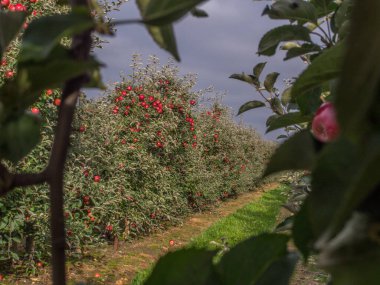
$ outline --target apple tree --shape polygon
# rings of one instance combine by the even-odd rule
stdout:
[[[67,9],[66,13],[38,17],[28,14],[26,5],[3,0],[1,4],[0,19],[0,58],[9,52],[14,39],[21,41],[16,64],[7,75],[8,79],[0,86],[0,196],[5,195],[16,188],[46,183],[50,187],[50,195],[53,284],[66,284],[65,261],[65,236],[63,202],[63,190],[65,165],[70,139],[73,118],[81,88],[85,86],[98,87],[103,86],[98,75],[102,63],[90,54],[96,34],[112,35],[112,25],[104,17],[104,10],[94,1],[75,0],[68,2],[60,1]],[[40,121],[38,109],[30,107],[38,100],[40,93],[50,89],[61,88],[62,92],[55,102],[59,109],[53,144],[46,167],[41,172],[31,173],[14,173],[10,165],[19,161],[29,153],[40,141]],[[179,1],[147,1],[139,0],[138,4],[142,15],[142,20],[128,20],[113,24],[144,23],[156,42],[162,47],[168,50],[178,59],[171,22],[181,18],[196,7],[203,0]],[[19,37],[21,28],[25,29]]]

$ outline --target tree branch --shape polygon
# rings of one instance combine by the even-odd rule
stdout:
[[[13,189],[17,187],[22,187],[40,184],[47,182],[47,175],[46,171],[38,173],[30,173],[14,174],[10,173],[4,165],[0,164],[0,196],[4,196]]]
[[[52,247],[52,263],[53,273],[52,280],[54,285],[66,285],[65,250],[66,245],[65,238],[64,215],[64,194],[63,190],[64,180],[64,171],[68,150],[70,140],[70,136],[75,110],[81,87],[90,79],[85,73],[66,82],[63,89],[61,105],[59,109],[58,120],[51,155],[47,169],[48,181],[50,188],[51,233]],[[76,60],[88,60],[91,48],[92,40],[91,36],[92,30],[88,30],[73,37],[71,52],[72,58]],[[71,7],[83,6],[88,7],[87,0],[72,0]]]

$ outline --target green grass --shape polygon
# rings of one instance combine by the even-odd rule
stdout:
[[[274,228],[279,210],[282,204],[285,202],[286,198],[285,192],[286,188],[284,185],[263,194],[259,200],[254,201],[239,209],[235,212],[226,217],[221,219],[206,230],[200,235],[194,238],[187,247],[214,249],[220,248],[217,243],[222,244],[222,241],[227,242],[229,247],[233,246],[251,236],[270,231]],[[151,268],[138,272],[130,285],[141,285],[149,275],[153,268],[152,266]]]
[[[258,200],[251,203],[215,223],[200,235],[193,239],[189,245],[189,247],[216,249],[218,247],[209,242],[213,241],[219,243],[223,240],[228,242],[229,246],[233,246],[253,235],[257,235],[261,233],[271,231],[276,222],[277,215],[280,207],[285,200],[284,187],[280,187],[267,193],[266,193]]]

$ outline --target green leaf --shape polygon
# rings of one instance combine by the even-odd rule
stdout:
[[[289,237],[285,235],[277,234],[261,234],[261,235],[254,237],[240,243],[228,251],[222,258],[220,262],[217,266],[218,271],[225,285],[246,284],[255,284],[261,278],[274,262],[278,261],[279,258],[287,255],[287,244]]]
[[[318,45],[314,44],[310,44],[306,43],[299,47],[295,47],[288,50],[285,58],[284,59],[284,60],[288,60],[292,58],[301,56],[306,54],[313,53],[317,53],[321,52],[321,48]]]
[[[154,41],[162,48],[167,51],[178,61],[180,61],[180,57],[178,51],[174,32],[173,27],[170,23],[169,25],[161,26],[160,27],[156,26],[148,26],[147,24],[147,28]]]
[[[333,2],[335,1],[333,0],[311,0],[310,2],[316,7],[318,16],[319,18],[323,16],[325,16],[335,11],[337,7],[337,4]]]
[[[30,85],[29,92],[39,92],[47,88],[51,88],[62,87],[63,83],[67,80],[75,77],[82,74],[86,73],[88,71],[96,70],[101,65],[93,58],[88,59],[90,60],[84,61],[79,61],[67,59],[55,59],[50,61],[43,64],[42,63],[21,68],[19,71],[19,76],[25,85]]]
[[[281,96],[281,101],[282,105],[286,106],[286,105],[292,101],[291,92],[291,87],[287,88],[286,88],[283,92]]]
[[[69,37],[94,27],[94,22],[86,11],[79,10],[69,14],[53,15],[39,18],[31,22],[27,30],[25,31],[19,57],[19,62],[30,61],[40,61],[46,59],[55,46],[59,45],[60,41],[63,37]]]
[[[289,42],[286,42],[280,46],[280,50],[289,50],[296,47],[300,47],[300,46],[297,42],[291,41],[287,41]]]
[[[180,59],[178,51],[174,32],[173,27],[169,22],[168,24],[161,26],[146,25],[146,27],[155,42],[162,48],[172,54],[174,58],[178,61],[180,61]],[[149,0],[137,0],[137,4],[139,8],[141,16],[144,17],[144,13],[145,13],[149,4],[155,1]]]
[[[292,276],[292,274],[299,259],[297,253],[290,253],[286,255],[273,262],[263,275],[260,278],[255,285],[288,285]]]
[[[273,4],[266,7],[261,15],[268,15],[272,19],[285,19],[298,21],[301,23],[310,22],[317,23],[317,11],[313,5],[309,2],[301,0],[278,0]]]
[[[31,62],[18,64],[18,72],[14,80],[6,82],[0,89],[0,101],[11,110],[12,108],[22,110],[28,107],[38,99],[42,91],[49,88],[59,88],[63,87],[63,83],[67,80],[82,74],[93,71],[99,68],[100,65],[93,57],[86,61],[79,61],[71,59],[68,53],[61,47],[54,50],[49,58],[42,62],[37,63]]]
[[[304,100],[309,101],[306,99],[299,99],[308,96],[308,92],[313,91],[315,88],[320,86],[327,81],[334,79],[339,76],[342,70],[342,65],[345,47],[341,42],[335,46],[331,48],[326,50],[316,58],[298,78],[294,84],[292,88],[292,97],[295,98],[300,107],[305,106],[305,109],[307,104],[301,104],[298,100]]]
[[[159,284],[172,285],[176,285],[180,284],[187,285],[220,285],[221,283],[218,279],[217,275],[214,271],[212,260],[216,252],[197,249],[183,249],[175,252],[171,252],[160,258],[148,279],[143,285],[155,285]]]
[[[33,115],[29,114],[25,114],[10,121],[4,122],[0,127],[0,131],[1,135],[0,140],[0,157],[11,161],[15,163],[17,162],[25,156],[37,145],[40,140],[40,122],[39,118]]]
[[[322,89],[321,87],[317,87],[307,91],[306,93],[301,96],[296,98],[292,97],[292,100],[296,100],[296,103],[298,107],[302,114],[309,115],[315,114],[316,110],[318,109],[323,102],[321,99]],[[294,96],[293,91],[291,91],[291,96]]]
[[[278,117],[280,116],[276,114],[269,116],[266,121],[266,127],[268,127],[271,123],[271,122],[277,118]]]
[[[273,72],[268,74],[265,79],[264,84],[265,89],[269,92],[273,92],[274,90],[274,85],[276,82],[279,75],[279,73],[277,72]]]
[[[26,18],[26,14],[23,12],[10,12],[0,11],[0,58],[2,58],[3,54],[10,43],[17,35],[19,32]]]
[[[254,100],[255,101],[251,101],[247,102],[240,107],[237,115],[239,115],[249,110],[257,108],[264,107],[265,105],[266,104],[260,101]]]
[[[275,97],[270,99],[269,100],[270,106],[273,112],[278,115],[283,115],[284,113],[284,111],[282,107],[281,102],[277,97]]]
[[[277,225],[274,231],[274,232],[278,233],[279,232],[289,231],[288,230],[292,229],[294,218],[294,216],[288,216],[290,217],[286,217],[282,222]]]
[[[312,118],[299,112],[291,112],[293,113],[288,113],[277,117],[273,119],[270,123],[268,129],[267,127],[266,133],[278,129],[293,125],[296,125],[302,123],[310,122]]]
[[[193,8],[191,11],[191,14],[196,17],[201,18],[208,17],[208,16],[207,12],[201,9],[197,8]]]
[[[286,139],[289,137],[285,135],[280,135],[275,138],[277,139]]]
[[[258,50],[258,55],[264,55],[269,56],[274,55],[279,44],[284,41],[300,40],[301,41],[311,42],[309,31],[308,29],[302,26],[294,25],[284,25],[273,29],[266,33],[261,39],[259,43]]]
[[[87,83],[83,86],[86,88],[98,88],[104,90],[108,89],[107,88],[103,82],[100,70],[100,68],[96,68],[91,71],[89,75],[90,75],[90,82]]]
[[[350,19],[351,13],[353,6],[353,1],[351,0],[346,0],[344,1],[343,1],[337,10],[333,18],[336,29],[338,30],[342,27],[343,23]]]
[[[312,248],[312,244],[315,238],[312,230],[311,225],[309,218],[309,212],[308,199],[306,199],[302,205],[300,210],[295,216],[292,231],[292,235],[294,243],[297,248],[302,254],[305,262],[308,258],[309,257],[311,248]]]
[[[137,0],[138,7],[144,7],[144,9],[140,9],[144,22],[151,25],[165,25],[173,22],[181,18],[197,6],[207,0]]]
[[[352,163],[355,163],[356,169],[352,171],[352,175],[348,178],[345,184],[347,187],[335,209],[335,216],[331,216],[331,226],[329,230],[334,233],[335,232],[342,227],[346,220],[350,215],[364,200],[368,198],[371,193],[375,191],[376,187],[380,182],[380,177],[378,174],[378,165],[380,165],[380,136],[376,135],[368,139],[366,147],[364,150],[360,152],[360,161],[353,160]]]
[[[277,172],[287,170],[311,170],[314,164],[316,157],[316,152],[314,140],[309,130],[304,130],[297,133],[291,137],[277,148],[270,160],[263,175],[264,177]],[[294,158],[295,153],[297,155],[297,159]]]
[[[380,22],[380,17],[378,17],[380,10],[380,2],[364,0],[355,3],[355,8],[353,11],[350,34],[347,44],[347,51],[343,66],[340,84],[336,100],[337,115],[344,133],[350,136],[355,137],[369,131],[371,127],[378,128],[378,126],[373,126],[374,118],[378,112],[376,105],[378,98],[378,86],[380,75],[380,59],[377,54],[380,48],[380,29],[378,29]]]
[[[260,82],[259,84],[258,78],[252,75],[247,75],[244,73],[240,73],[242,74],[232,74],[229,78],[235,79],[246,82],[247,83],[252,84],[256,86],[259,86]]]
[[[259,78],[263,70],[264,69],[267,62],[263,62],[256,64],[254,68],[253,69],[253,75],[257,78]]]
[[[318,236],[325,232],[334,218],[353,179],[356,175],[361,158],[357,147],[348,141],[344,140],[339,140],[325,146],[319,155],[312,173],[312,191],[309,196],[309,215],[314,234]]]

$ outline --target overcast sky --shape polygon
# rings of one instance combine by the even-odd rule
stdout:
[[[227,78],[233,73],[252,73],[252,68],[256,63],[264,61],[268,62],[263,74],[276,71],[281,73],[278,80],[282,87],[283,79],[294,77],[305,67],[299,58],[283,62],[284,53],[271,57],[257,57],[256,52],[259,41],[263,34],[271,28],[284,24],[284,22],[260,16],[264,8],[270,2],[266,1],[238,0],[210,0],[200,7],[209,13],[209,18],[197,18],[189,16],[174,25],[181,61],[178,65],[181,73],[184,74],[189,72],[198,74],[198,83],[195,89],[203,89],[212,85],[216,91],[226,93],[223,102],[237,113],[239,107],[246,101],[259,98],[252,87],[243,82]],[[155,55],[159,57],[162,64],[166,63],[170,55],[155,44],[143,25],[124,25],[117,28],[116,37],[108,38],[109,43],[104,45],[103,49],[97,49],[96,54],[101,61],[107,63],[107,67],[103,69],[103,78],[106,84],[118,81],[120,72],[130,74],[129,67],[133,53],[140,53],[145,60],[150,55]],[[265,134],[265,121],[270,113],[263,108],[249,111],[242,115],[243,121],[257,129],[261,134]],[[114,19],[134,19],[140,17],[134,0],[124,3],[120,11],[112,14]],[[99,91],[89,93],[91,97],[101,95]],[[265,137],[273,139],[277,133],[270,133]]]

